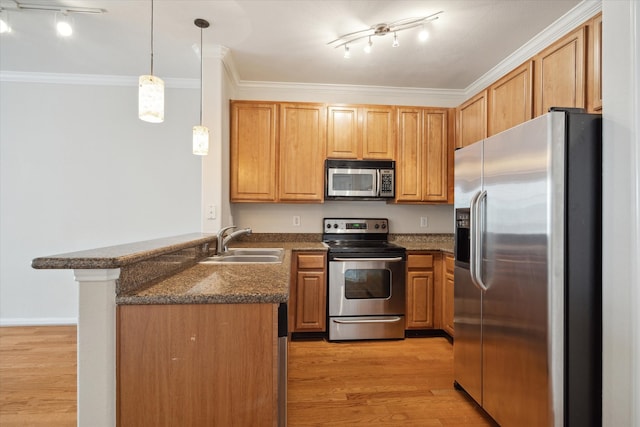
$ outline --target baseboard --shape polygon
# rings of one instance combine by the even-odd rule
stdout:
[[[77,318],[2,318],[0,321],[0,327],[9,326],[40,326],[77,325],[78,321]]]

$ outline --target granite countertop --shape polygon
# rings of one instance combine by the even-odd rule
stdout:
[[[100,248],[49,256],[35,258],[32,262],[32,267],[36,269],[102,269],[119,268],[182,250],[192,248],[199,245],[206,245],[217,241],[216,234],[198,233],[191,233],[182,235]]]
[[[230,247],[265,247],[285,249],[283,261],[277,264],[198,264],[167,278],[151,283],[147,287],[119,295],[116,299],[118,305],[134,304],[192,304],[215,303],[280,303],[288,300],[292,250],[327,251],[326,247],[320,242],[281,242],[253,241],[236,243]]]
[[[199,261],[215,252],[216,234],[194,233],[184,235],[37,258],[33,260],[32,267],[38,269],[103,269],[120,268],[121,272],[116,287],[116,304],[190,304],[213,303],[279,303],[288,301],[292,251],[327,251],[326,247],[321,241],[321,234],[260,233],[239,237],[230,247],[268,247],[285,249],[283,261],[277,264],[200,264]],[[389,240],[411,250],[429,250],[453,253],[453,236],[449,234],[391,234]]]

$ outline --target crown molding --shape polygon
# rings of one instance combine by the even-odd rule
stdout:
[[[38,83],[51,84],[110,86],[118,86],[129,87],[138,85],[138,76],[97,75],[91,74],[40,73],[13,71],[0,71],[0,82]],[[200,84],[198,79],[176,78],[163,78],[166,88],[193,89],[199,89]]]
[[[602,10],[602,5],[601,0],[583,0],[582,2],[562,16],[517,50],[495,66],[465,89],[466,99],[476,94],[498,80],[509,72],[532,58],[547,47],[594,16]]]
[[[283,82],[240,81],[237,88],[241,91],[245,90],[260,89],[283,91],[303,91],[307,93],[311,93],[316,92],[325,95],[329,93],[338,94],[351,94],[355,93],[364,95],[390,97],[403,96],[434,98],[445,100],[462,102],[465,95],[464,90],[418,88],[412,87],[399,87],[356,85],[322,84]]]

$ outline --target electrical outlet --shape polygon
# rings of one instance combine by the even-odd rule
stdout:
[[[427,217],[420,217],[420,227],[426,228],[427,226],[428,228],[428,221]]]
[[[301,225],[301,221],[300,216],[296,216],[298,215],[294,216],[293,217],[293,226],[299,226]]]
[[[216,218],[216,209],[215,205],[209,205],[207,206],[206,215],[206,219],[209,220],[215,220]]]

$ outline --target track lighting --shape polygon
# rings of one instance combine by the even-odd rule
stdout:
[[[200,89],[201,93],[200,104],[200,125],[194,126],[193,129],[193,155],[207,155],[209,148],[209,131],[207,127],[203,126],[202,116],[203,108],[203,51],[203,29],[209,27],[209,22],[203,19],[195,19],[194,24],[200,28]]]
[[[62,37],[68,37],[72,35],[73,31],[73,14],[99,14],[106,13],[106,10],[98,8],[93,8],[66,6],[62,7],[44,3],[40,4],[35,4],[19,3],[16,1],[7,1],[2,4],[0,8],[0,33],[8,33],[12,31],[11,27],[8,20],[8,11],[15,12],[55,12],[55,25],[57,34]]]
[[[367,44],[364,48],[364,52],[366,53],[370,53],[372,49],[372,44],[371,37],[369,37],[369,40]]]
[[[0,9],[0,34],[9,33],[11,32],[11,29],[8,18],[8,14],[6,10],[2,9]]]
[[[428,33],[426,28],[426,24],[439,18],[443,11],[440,11],[424,17],[412,18],[408,18],[388,23],[382,23],[374,25],[366,29],[352,32],[345,34],[326,44],[333,46],[334,48],[345,47],[345,58],[348,58],[348,45],[367,39],[367,43],[364,48],[365,53],[371,52],[373,43],[372,36],[384,36],[393,32],[393,40],[392,47],[399,47],[399,42],[397,33],[406,30],[417,27],[423,27],[419,35],[420,40],[425,41],[428,37]]]
[[[418,36],[419,40],[424,42],[425,41],[429,38],[429,33],[427,30],[426,25],[423,25],[423,26]]]
[[[139,77],[138,111],[138,115],[141,120],[153,123],[160,123],[164,121],[164,81],[158,77],[153,75],[153,0],[151,0],[151,66],[149,75],[143,75]]]
[[[56,12],[56,26],[57,34],[62,37],[70,37],[73,33],[72,19],[66,11],[61,12]]]

